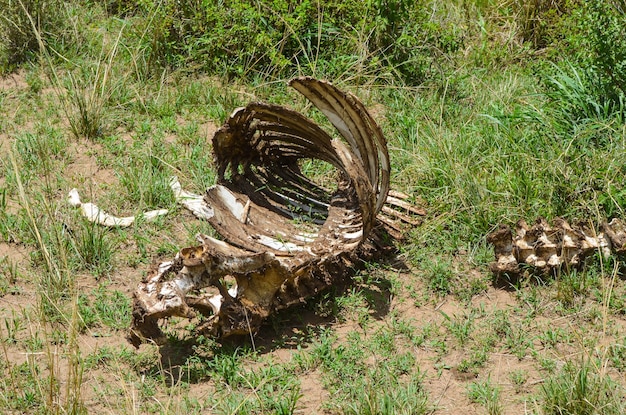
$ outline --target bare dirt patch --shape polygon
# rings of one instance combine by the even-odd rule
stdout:
[[[11,144],[11,141],[8,135],[3,133],[0,133],[0,154],[4,160],[6,160],[9,153],[9,149]]]
[[[87,183],[91,185],[97,184],[97,187],[106,186],[112,186],[117,184],[118,180],[115,172],[111,169],[100,167],[95,155],[104,151],[101,145],[94,143],[77,143],[72,145],[70,150],[72,154],[72,162],[67,166],[65,171],[66,175],[72,182],[81,183]]]
[[[218,128],[217,124],[216,124],[212,122],[207,122],[200,124],[199,129],[201,136],[205,137],[208,143],[210,140],[214,135]]]
[[[26,82],[25,71],[21,69],[20,71],[6,75],[7,76],[0,77],[0,91],[15,90],[19,90],[28,88],[28,83]]]
[[[329,394],[322,385],[321,374],[317,371],[312,371],[304,374],[301,378],[300,391],[302,396],[298,402],[298,407],[294,413],[307,414],[312,414],[312,415],[325,413],[322,403],[328,400]]]
[[[31,251],[31,250],[21,245],[12,243],[0,242],[0,258],[5,258],[21,267],[25,267],[28,261],[28,257]]]

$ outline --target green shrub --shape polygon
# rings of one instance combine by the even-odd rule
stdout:
[[[623,115],[626,86],[626,3],[622,0],[611,1],[597,0],[585,1],[573,9],[564,30],[565,44],[562,48],[563,54],[575,64],[567,72],[578,72],[576,81],[589,97],[584,100],[593,102],[592,106],[597,106],[601,109],[605,116],[615,114]]]
[[[553,73],[547,76],[546,88],[546,94],[553,104],[556,118],[563,125],[569,125],[569,129],[573,129],[583,122],[597,120],[607,120],[614,116],[623,115],[625,102],[623,92],[617,92],[622,86],[615,85],[616,89],[607,84],[598,73],[589,67],[579,67],[568,61],[564,61],[553,67]],[[607,88],[612,90],[617,94],[613,95],[608,93]]]
[[[572,6],[560,29],[562,40],[560,44],[555,44],[553,54],[557,62],[544,71],[546,82],[546,95],[552,103],[551,107],[558,122],[569,134],[580,129],[581,125],[613,120],[619,123],[623,122],[626,108],[626,30],[626,5],[624,1],[607,2],[599,0],[593,0]]]
[[[593,0],[585,3],[580,20],[581,37],[575,40],[574,45],[578,47],[578,56],[582,65],[597,77],[597,81],[607,95],[610,100],[616,102],[624,96],[626,77],[626,1],[616,1]]]
[[[394,0],[346,1],[337,0],[313,1],[262,0],[251,2],[242,0],[191,2],[160,2],[148,0],[140,2],[144,15],[155,17],[145,20],[150,22],[150,63],[155,65],[198,67],[210,73],[247,78],[274,76],[290,76],[296,73],[313,74],[332,77],[395,74],[411,85],[428,79],[442,54],[454,52],[461,46],[460,37],[452,27],[447,27],[432,16],[425,1]]]

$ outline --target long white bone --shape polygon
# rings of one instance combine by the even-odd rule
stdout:
[[[116,217],[102,210],[96,205],[92,203],[82,203],[77,189],[73,188],[69,193],[68,197],[68,201],[72,206],[80,208],[84,217],[85,217],[90,221],[108,227],[128,227],[132,225],[138,217],[140,217],[147,221],[151,221],[170,212],[166,209],[154,210],[142,213],[141,215],[125,217]]]
[[[77,189],[73,188],[69,193],[68,197],[68,201],[71,206],[80,207],[83,215],[90,221],[108,227],[128,227],[132,225],[137,218],[143,218],[143,220],[150,221],[154,220],[158,217],[168,214],[170,210],[164,209],[154,210],[142,213],[136,216],[118,217],[110,214],[104,211],[94,204],[89,202],[83,204]],[[176,201],[181,204],[193,213],[198,218],[207,220],[214,216],[214,210],[204,201],[202,196],[183,190],[181,185],[175,176],[170,179],[170,187],[174,194]]]

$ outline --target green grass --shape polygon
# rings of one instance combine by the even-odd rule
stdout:
[[[468,385],[468,396],[470,401],[478,403],[484,407],[489,415],[498,415],[502,413],[502,409],[499,400],[500,391],[498,387],[492,385],[490,379],[488,379],[483,382],[473,382]]]
[[[574,362],[568,361],[559,373],[549,378],[542,387],[542,394],[544,398],[543,407],[545,414],[593,414],[597,413],[612,414],[623,413],[625,406],[618,387],[613,381],[602,372],[602,368],[598,366],[599,362],[581,360]]]
[[[626,216],[625,145],[621,16],[613,2],[428,2],[369,1],[367,14],[361,2],[304,3],[289,14],[282,2],[263,0],[257,8],[235,1],[231,9],[188,5],[178,11],[162,2],[118,2],[1,1],[0,73],[14,75],[0,79],[0,374],[0,412],[33,414],[134,413],[298,414],[437,414],[463,407],[487,414],[616,414],[625,411],[626,297],[623,258],[591,257],[584,268],[548,276],[529,275],[518,280],[496,279],[487,269],[493,253],[484,236],[500,224],[560,216],[574,222]],[[329,127],[324,118],[284,85],[288,77],[314,73],[357,95],[373,113],[387,137],[392,163],[392,188],[406,193],[428,212],[421,226],[411,229],[393,261],[367,264],[348,285],[317,296],[306,305],[272,317],[255,339],[222,344],[184,334],[188,322],[172,319],[164,328],[171,341],[160,349],[151,344],[134,351],[125,342],[134,289],[155,259],[172,258],[178,249],[195,244],[196,233],[215,234],[211,227],[176,206],[167,182],[175,174],[186,189],[199,193],[216,181],[210,134],[237,107],[259,100],[290,106]],[[87,222],[64,201],[71,187],[112,214],[126,216],[150,209],[169,208],[170,214],[152,223],[139,222],[129,229],[105,229]],[[304,161],[302,171],[323,185],[333,188],[333,169],[325,163]],[[254,37],[240,21],[254,16]],[[211,11],[216,20],[234,25],[205,26]]]

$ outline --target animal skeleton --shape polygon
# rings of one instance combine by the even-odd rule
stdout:
[[[329,287],[365,260],[380,255],[388,245],[389,236],[400,238],[404,223],[417,224],[416,215],[425,214],[405,200],[408,196],[389,191],[390,162],[385,139],[381,130],[361,102],[352,94],[342,92],[330,83],[300,76],[289,83],[325,115],[343,139],[334,138],[312,121],[299,113],[277,105],[256,103],[237,109],[213,137],[213,147],[218,173],[217,184],[208,189],[202,201],[190,195],[190,200],[221,236],[221,241],[206,235],[198,235],[200,245],[182,249],[173,260],[158,264],[139,285],[133,296],[133,319],[129,339],[136,346],[147,339],[161,344],[165,339],[158,321],[173,316],[188,318],[203,315],[197,331],[216,337],[253,333],[271,313],[300,303]],[[309,179],[299,168],[303,159],[321,160],[333,166],[338,172],[337,189],[332,193]],[[182,190],[173,185],[181,201],[186,200]]]

